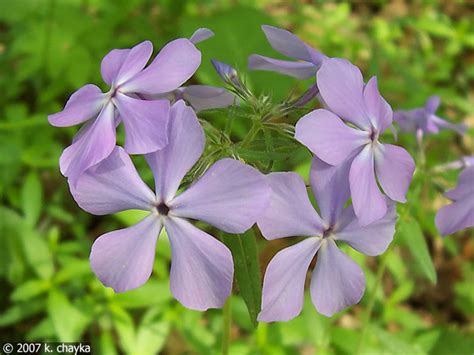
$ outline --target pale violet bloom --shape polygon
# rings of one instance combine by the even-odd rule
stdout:
[[[153,61],[146,67],[153,50],[151,41],[145,41],[130,49],[114,49],[103,58],[101,65],[102,78],[111,88],[104,94],[96,85],[88,84],[81,88],[70,97],[63,111],[49,116],[48,120],[52,125],[60,127],[76,125],[87,121],[74,140],[72,145],[65,149],[60,159],[60,168],[62,173],[74,182],[87,169],[103,160],[113,151],[116,144],[116,126],[122,121],[125,128],[125,151],[130,154],[143,154],[153,152],[163,148],[168,143],[167,130],[170,103],[166,100],[143,100],[140,95],[154,95],[175,90],[192,76],[201,63],[201,54],[190,40],[182,38],[173,41],[164,46]]]
[[[132,209],[148,210],[148,214],[142,221],[131,227],[107,233],[99,237],[93,244],[90,258],[92,269],[104,285],[112,287],[116,292],[122,292],[139,287],[147,281],[151,274],[154,260],[156,243],[162,227],[166,229],[171,244],[172,258],[170,277],[170,289],[176,299],[188,308],[199,310],[221,307],[231,292],[233,273],[233,262],[231,253],[223,243],[193,225],[190,220],[200,220],[228,233],[242,233],[251,227],[268,202],[269,188],[263,176],[257,170],[234,159],[223,159],[216,162],[197,180],[183,192],[178,193],[181,180],[203,153],[205,141],[204,133],[193,110],[181,100],[171,107],[168,145],[163,149],[145,156],[155,178],[155,193],[142,181],[134,167],[130,158],[122,148],[116,146],[109,157],[82,174],[75,185],[70,184],[71,193],[81,208],[95,215],[104,215]]]
[[[445,236],[454,233],[463,229],[474,227],[474,166],[470,166],[463,170],[459,176],[456,188],[446,192],[444,195],[454,202],[453,203],[443,207],[437,212],[435,220],[436,225],[441,235]]]
[[[250,69],[272,71],[281,73],[299,79],[306,79],[314,77],[326,56],[320,52],[306,44],[300,39],[289,31],[279,28],[267,25],[262,25],[262,29],[266,37],[273,49],[288,57],[295,59],[299,61],[290,61],[277,59],[255,54],[251,55],[248,60],[248,65]]]
[[[394,113],[394,121],[398,123],[402,131],[418,133],[418,135],[431,134],[435,134],[444,129],[448,129],[453,130],[460,134],[464,134],[467,128],[464,124],[453,124],[441,118],[435,114],[440,104],[440,98],[437,96],[432,96],[427,99],[424,107],[412,109],[413,110],[399,110]]]
[[[324,61],[317,74],[317,81],[320,94],[327,108],[315,110],[301,118],[296,125],[295,138],[310,149],[313,153],[328,164],[337,165],[349,160],[351,164],[349,178],[353,206],[361,225],[367,225],[385,216],[387,212],[387,200],[379,188],[378,183],[389,198],[395,201],[406,202],[406,193],[411,181],[415,168],[414,160],[404,148],[390,144],[383,144],[379,141],[380,135],[392,124],[392,109],[379,93],[376,77],[371,78],[365,85],[360,70],[348,61],[343,59],[331,58]]]
[[[351,206],[343,208],[350,195],[348,180],[350,165],[349,161],[337,166],[332,166],[314,157],[310,173],[311,188],[319,208],[320,215],[311,204],[303,178],[295,173],[271,173],[266,177],[271,189],[269,205],[258,219],[257,223],[264,237],[269,240],[293,236],[304,236],[303,240],[278,252],[269,263],[264,278],[262,308],[257,320],[265,322],[287,321],[297,316],[302,311],[306,276],[312,260],[317,253],[317,261],[312,274],[310,287],[311,299],[318,312],[327,316],[331,316],[349,306],[359,302],[365,290],[365,279],[362,269],[348,256],[338,248],[337,243],[343,242],[362,253],[371,256],[378,255],[384,252],[392,240],[395,231],[396,213],[394,204],[389,202],[386,214],[373,224],[361,226]]]
[[[447,171],[451,170],[462,169],[474,166],[474,156],[465,156],[460,159],[444,164],[439,165],[434,167],[432,171],[439,172]]]

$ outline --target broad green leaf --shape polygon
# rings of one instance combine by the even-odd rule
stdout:
[[[404,219],[401,219],[398,224],[398,234],[402,240],[407,246],[416,263],[425,277],[435,284],[437,280],[436,272],[422,231],[417,221],[411,218]]]
[[[31,226],[34,226],[38,220],[41,212],[42,202],[42,186],[38,176],[35,172],[31,172],[26,178],[22,190],[22,207],[26,222]]]
[[[24,319],[28,318],[41,312],[45,309],[44,300],[37,299],[39,300],[35,300],[18,304],[11,307],[1,314],[0,315],[0,327],[8,326],[19,322]]]
[[[27,261],[36,273],[39,276],[46,279],[52,276],[54,271],[53,258],[47,242],[43,235],[39,233],[35,230],[25,225],[22,229],[21,239],[23,244],[23,248]]]
[[[47,309],[58,339],[65,342],[72,342],[80,340],[83,332],[90,321],[84,314],[69,301],[65,294],[55,289],[49,291]]]
[[[246,303],[251,320],[256,326],[257,322],[256,319],[261,307],[261,282],[259,264],[256,241],[254,233],[252,229],[243,234],[233,235],[223,235],[223,242],[228,246],[232,253],[234,262],[234,273],[237,285],[243,298]]]
[[[138,327],[135,346],[132,353],[137,355],[158,354],[161,350],[165,343],[171,328],[169,320],[164,318],[160,309],[152,308],[144,315],[142,324]]]
[[[49,280],[41,280],[35,279],[37,280],[29,280],[21,285],[18,286],[11,295],[11,299],[14,301],[25,301],[37,296],[45,292],[49,289],[50,285]]]
[[[110,308],[112,315],[113,324],[115,329],[119,336],[121,348],[127,353],[132,353],[135,343],[135,328],[133,320],[129,314],[121,307],[117,305],[113,304]]]

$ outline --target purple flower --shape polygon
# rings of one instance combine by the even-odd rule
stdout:
[[[346,307],[359,302],[365,290],[365,280],[363,272],[357,264],[337,247],[336,241],[343,241],[355,249],[367,255],[378,255],[384,252],[392,240],[395,230],[396,213],[394,204],[389,202],[389,207],[384,217],[374,223],[364,227],[360,225],[352,207],[343,208],[349,196],[348,175],[351,164],[347,161],[337,166],[329,165],[314,157],[310,173],[310,180],[313,193],[318,204],[321,216],[316,212],[309,199],[303,179],[295,173],[273,173],[266,176],[272,191],[269,204],[265,211],[258,219],[258,225],[264,237],[269,240],[293,236],[306,236],[304,240],[277,253],[268,266],[264,277],[262,309],[257,319],[264,322],[286,321],[296,317],[301,311],[303,305],[305,278],[312,259],[318,253],[317,263],[312,275],[310,289],[312,301],[319,313],[330,316]]]
[[[440,104],[440,98],[437,96],[430,96],[427,100],[424,107],[410,110],[402,110],[394,112],[394,119],[399,125],[402,131],[411,132],[420,132],[420,134],[436,134],[442,129],[448,129],[456,131],[460,134],[464,134],[466,130],[466,126],[463,124],[453,124],[435,115],[435,113]]]
[[[387,201],[378,186],[377,181],[390,199],[401,202],[407,201],[405,196],[413,175],[415,167],[414,161],[405,149],[395,145],[379,143],[379,136],[392,124],[392,109],[379,93],[376,78],[372,77],[365,86],[362,75],[358,68],[346,60],[334,58],[325,60],[317,74],[317,81],[321,96],[329,110],[323,109],[315,110],[301,118],[296,126],[295,138],[307,147],[322,160],[331,165],[338,165],[347,160],[351,161],[349,179],[353,206],[361,225],[367,225],[385,216],[387,212]],[[346,125],[341,118],[353,126]]]
[[[454,202],[449,205],[442,207],[437,213],[435,220],[436,225],[441,235],[445,236],[466,228],[474,227],[474,166],[466,168],[459,176],[457,187],[449,191],[444,195]]]
[[[97,86],[90,84],[86,85],[71,95],[63,111],[49,116],[48,120],[52,125],[60,127],[71,126],[88,121],[83,127],[71,146],[65,149],[60,159],[60,166],[62,174],[72,179],[73,183],[86,170],[104,159],[113,151],[116,143],[116,126],[123,121],[125,128],[125,150],[130,154],[146,154],[160,149],[167,145],[167,127],[169,115],[169,103],[165,100],[156,100],[150,101],[142,100],[140,95],[154,95],[174,90],[191,77],[200,64],[201,55],[192,42],[187,39],[181,38],[168,43],[158,54],[151,64],[145,68],[153,50],[151,41],[145,41],[130,49],[114,49],[105,56],[101,65],[101,72],[104,80],[111,88],[105,95]]]
[[[273,71],[277,72],[300,79],[307,79],[314,76],[321,65],[326,56],[313,48],[309,46],[292,33],[286,30],[271,26],[263,25],[262,28],[266,37],[273,49],[288,57],[300,60],[298,61],[289,61],[276,59],[254,54],[249,57],[249,68],[259,70]]]
[[[129,157],[122,148],[116,147],[108,158],[85,172],[78,180],[76,186],[70,184],[72,195],[81,208],[93,214],[103,215],[131,209],[149,210],[148,216],[134,226],[104,234],[94,242],[90,258],[93,271],[104,284],[111,287],[118,293],[138,287],[147,281],[152,271],[156,242],[162,228],[166,229],[171,244],[172,258],[170,277],[170,287],[175,298],[188,308],[202,310],[213,307],[221,307],[230,293],[233,275],[233,263],[231,253],[224,244],[191,224],[188,219],[204,221],[228,233],[242,233],[253,225],[268,201],[269,189],[263,176],[253,168],[233,159],[222,159],[210,167],[205,174],[191,185],[187,190],[177,194],[181,180],[201,156],[204,148],[204,133],[192,109],[180,101],[171,107],[169,130],[169,143],[164,149],[145,155],[146,159],[154,174],[156,194],[151,191],[140,178]]]

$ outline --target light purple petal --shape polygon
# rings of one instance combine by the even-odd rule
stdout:
[[[262,25],[262,29],[264,32],[266,37],[273,49],[288,57],[299,59],[304,61],[311,62],[312,58],[308,50],[308,47],[305,43],[292,33],[286,30],[279,28],[267,25]]]
[[[78,178],[85,170],[98,163],[110,155],[115,146],[116,141],[114,117],[114,110],[113,105],[109,104],[103,108],[101,112],[88,129],[84,131],[80,138],[74,141],[72,145],[66,148],[63,152],[60,158],[60,170],[63,175],[71,179],[71,183],[75,184]]]
[[[292,172],[273,173],[266,176],[266,180],[270,186],[271,191],[268,205],[257,220],[259,228],[266,239],[273,239],[292,236],[311,236],[322,235],[325,228],[324,223],[319,216],[310,202],[304,181],[298,174]]]
[[[130,158],[121,147],[116,147],[108,157],[86,171],[80,176],[75,186],[70,183],[70,189],[73,196],[80,207],[90,213],[97,215],[101,215],[112,214],[121,211],[133,209],[150,210],[155,202],[155,195],[142,180],[138,174]]]
[[[362,75],[359,69],[348,61],[344,59],[334,58],[323,60],[323,63],[317,74],[317,82],[320,93],[324,101],[328,106],[330,110],[345,120],[351,122],[361,128],[368,129],[370,124],[365,106],[363,95],[364,84]]]
[[[99,237],[93,244],[90,257],[91,266],[93,271],[104,285],[112,288],[117,292],[122,292],[142,286],[149,278],[151,274],[155,255],[155,250],[156,242],[162,226],[159,219],[155,215],[151,214],[137,224],[131,227],[107,233]]]
[[[292,246],[286,248],[278,252],[269,263],[265,273],[262,297],[262,309],[258,316],[258,321],[264,322],[287,321],[297,316],[302,310],[304,299],[304,290],[306,275],[310,264],[321,244],[321,238],[308,238]]]
[[[445,193],[445,196],[454,201],[459,200],[464,198],[468,195],[474,194],[474,167],[468,167],[459,174],[458,180],[456,188],[450,190]]]
[[[338,249],[334,241],[330,239],[326,239],[322,244],[319,251],[316,265],[312,277],[310,289],[312,301],[319,313],[329,317],[349,306],[358,303],[362,297],[365,289],[365,278],[362,269],[348,256]]]
[[[175,90],[179,87],[192,76],[199,66],[201,61],[201,52],[187,39],[181,38],[168,43],[158,54],[151,64],[131,80],[124,84],[121,88],[121,92],[135,92],[145,94],[155,94],[164,93]]]
[[[262,174],[257,170],[234,159],[221,159],[210,167],[203,176],[196,181],[185,191],[180,195],[173,199],[169,206],[173,215],[204,221],[228,233],[242,233],[251,227],[257,220],[268,202],[270,190]]]
[[[169,118],[170,105],[168,100],[143,100],[137,99],[118,93],[114,100],[125,127],[125,150],[130,154],[144,154],[156,151],[166,146],[168,142],[167,129]]]
[[[310,174],[310,179],[312,190],[324,221],[330,226],[334,226],[338,217],[343,209],[345,202],[350,198],[349,175],[349,171],[352,163],[350,158],[339,165],[335,166],[329,165],[318,158],[314,156],[312,163]]]
[[[351,221],[340,230],[335,230],[335,240],[341,240],[347,243],[352,247],[362,253],[371,256],[379,255],[385,252],[386,249],[393,239],[395,231],[395,224],[397,218],[395,204],[389,202],[386,215],[380,219],[366,226],[360,226],[359,222],[354,213],[352,206],[348,207],[344,212],[350,215]]]
[[[189,86],[183,87],[183,97],[193,108],[197,112],[208,109],[223,108],[233,105],[236,101],[236,97],[230,92],[224,88],[202,85],[191,85]]]
[[[388,144],[378,144],[375,149],[375,168],[378,180],[386,195],[393,200],[401,202],[406,202],[406,194],[415,170],[415,163],[413,159],[407,151],[399,146]]]
[[[438,108],[440,104],[440,97],[435,95],[434,96],[430,96],[427,100],[425,106],[425,110],[430,114],[434,114]]]
[[[87,84],[72,94],[67,102],[63,111],[49,115],[48,120],[51,125],[58,127],[65,127],[75,125],[83,122],[95,117],[100,111],[105,101],[105,96],[97,86],[91,84]]]
[[[295,138],[311,150],[314,154],[327,163],[333,165],[338,165],[355,153],[365,144],[370,142],[369,133],[349,127],[340,119],[330,111],[323,109],[317,109],[302,117],[297,123],[295,129]]]
[[[378,88],[377,79],[376,77],[372,77],[365,86],[364,91],[364,99],[367,111],[369,118],[373,125],[377,128],[380,133],[390,126],[392,122],[393,113],[391,107],[386,101],[380,94]]]
[[[222,308],[231,291],[233,276],[233,262],[231,253],[225,245],[208,234],[198,229],[182,218],[166,218],[165,227],[170,240],[172,253],[172,261],[170,275],[170,289],[176,299],[187,308],[204,311],[209,308]]]
[[[113,49],[104,57],[101,63],[101,74],[103,79],[108,85],[112,85],[112,84],[118,73],[125,59],[131,50],[132,49]]]
[[[214,32],[207,28],[200,28],[196,30],[190,38],[189,40],[194,44],[204,41],[214,36]]]
[[[118,86],[123,84],[134,77],[143,70],[147,63],[150,58],[153,51],[153,44],[149,41],[143,41],[137,45],[132,48],[123,56],[124,52],[117,53],[115,56],[120,57],[113,60],[113,64],[116,65],[119,60],[122,62],[112,81],[113,85]],[[112,66],[112,67],[108,69],[109,72],[113,72],[116,66]],[[109,64],[107,61],[105,65]]]
[[[418,121],[419,121],[418,117],[423,114],[423,109],[414,109],[412,110],[402,110],[394,112],[393,118],[395,122],[397,122],[400,127],[402,131],[409,132],[415,132],[418,127]]]
[[[445,236],[454,233],[463,229],[474,227],[474,194],[470,194],[459,200],[449,205],[443,207],[437,212],[435,220],[436,225],[441,235]]]
[[[370,224],[383,217],[387,211],[386,201],[379,189],[375,178],[374,163],[374,155],[372,145],[367,145],[355,158],[352,163],[349,176],[350,186],[353,206],[360,223],[363,226]]]
[[[249,69],[256,70],[263,70],[276,72],[296,78],[302,80],[314,77],[317,71],[317,67],[313,63],[307,62],[301,62],[281,60],[254,54],[250,56],[249,55],[248,64]]]
[[[145,158],[153,171],[155,179],[155,188],[158,199],[163,202],[168,203],[175,195],[183,178],[200,157],[204,149],[205,139],[203,130],[193,110],[180,100],[171,107],[169,128],[168,131],[169,136],[168,145],[162,150],[146,155]]]
[[[430,115],[428,119],[431,122],[438,127],[442,129],[449,129],[454,131],[462,135],[466,132],[467,128],[468,127],[464,124],[454,124],[447,121],[435,115]]]

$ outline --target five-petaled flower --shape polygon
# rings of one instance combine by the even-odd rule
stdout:
[[[466,228],[474,227],[474,165],[463,170],[459,176],[456,188],[446,192],[444,195],[454,202],[453,203],[443,207],[437,212],[435,220],[436,225],[441,235],[445,236]]]
[[[351,161],[349,179],[353,206],[361,225],[367,225],[385,216],[387,212],[387,203],[377,184],[377,179],[386,195],[392,200],[403,202],[415,169],[414,161],[405,149],[395,145],[379,143],[379,136],[392,124],[392,109],[379,93],[376,78],[371,78],[365,86],[360,70],[348,61],[336,58],[325,59],[317,74],[317,83],[321,97],[328,109],[318,109],[306,115],[299,120],[296,126],[295,138],[307,147],[322,160],[331,165],[338,165],[347,160]],[[354,128],[344,123],[341,118],[354,126]]]
[[[411,132],[415,132],[420,137],[425,134],[435,134],[444,129],[448,129],[453,130],[462,135],[466,130],[466,126],[463,124],[453,124],[437,116],[435,113],[440,104],[440,98],[437,96],[432,96],[427,99],[424,107],[407,110],[401,110],[394,112],[394,121],[398,123],[402,131]]]
[[[193,110],[180,100],[171,107],[168,145],[163,149],[145,156],[154,174],[156,194],[151,191],[140,178],[129,157],[122,148],[116,147],[109,157],[80,176],[76,184],[70,184],[71,192],[79,206],[92,214],[101,215],[132,209],[140,209],[150,212],[142,221],[131,227],[107,233],[99,237],[93,245],[90,258],[93,271],[103,283],[120,293],[140,286],[150,277],[154,259],[156,242],[162,228],[166,229],[171,244],[172,260],[170,275],[170,287],[175,298],[188,308],[199,310],[221,307],[231,292],[233,273],[232,255],[225,245],[208,234],[192,225],[187,219],[204,221],[228,233],[242,233],[253,225],[267,203],[270,190],[263,176],[257,170],[234,159],[220,159],[184,192],[177,194],[182,179],[200,157],[204,148],[204,133]]]
[[[300,79],[306,79],[314,77],[326,56],[320,52],[306,44],[300,39],[289,31],[279,28],[267,25],[262,25],[262,29],[266,37],[273,49],[288,57],[296,59],[299,61],[293,61],[281,60],[255,54],[251,55],[248,60],[248,69],[272,71],[277,72]]]
[[[349,161],[337,166],[330,165],[314,157],[310,173],[310,180],[313,193],[318,204],[321,216],[316,212],[309,199],[303,179],[295,173],[272,173],[266,176],[272,191],[268,207],[258,220],[258,225],[264,237],[269,240],[292,236],[306,236],[304,240],[277,253],[268,266],[264,277],[262,310],[257,318],[261,321],[268,322],[289,320],[297,316],[302,308],[306,275],[311,262],[317,252],[317,260],[311,281],[310,290],[312,301],[318,311],[326,316],[330,316],[348,306],[359,302],[365,290],[365,280],[363,272],[357,264],[337,247],[336,241],[343,241],[355,249],[367,255],[378,255],[384,252],[392,240],[395,230],[396,213],[394,204],[389,201],[387,213],[376,222],[364,227],[360,225],[352,207],[343,208],[350,195],[348,180],[350,165]]]
[[[167,130],[170,103],[166,100],[143,100],[141,95],[154,95],[173,91],[190,78],[201,63],[201,54],[190,40],[181,38],[168,43],[158,54],[151,64],[145,67],[153,51],[152,42],[145,41],[130,49],[114,49],[103,58],[101,66],[102,79],[111,87],[105,94],[95,85],[87,84],[71,95],[63,111],[49,116],[49,121],[52,125],[62,127],[74,125],[88,121],[77,134],[71,146],[65,149],[60,159],[60,168],[62,173],[75,183],[81,174],[110,155],[116,144],[116,126],[123,121],[125,128],[125,150],[130,154],[146,154],[162,149],[168,143]]]

